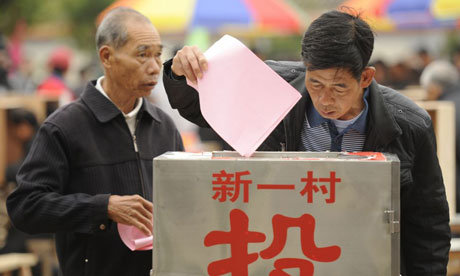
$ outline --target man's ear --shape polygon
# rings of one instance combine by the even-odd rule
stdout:
[[[424,100],[430,101],[434,101],[439,99],[443,92],[442,86],[438,84],[431,82],[433,83],[430,83],[426,89],[425,89],[427,93],[425,98]]]
[[[111,66],[112,61],[113,57],[113,50],[110,46],[106,45],[103,45],[99,50],[99,56],[101,63],[104,67],[105,68],[110,68]]]
[[[369,66],[365,68],[361,75],[361,81],[360,83],[362,88],[366,88],[371,84],[374,77],[376,71],[375,67],[374,67]]]

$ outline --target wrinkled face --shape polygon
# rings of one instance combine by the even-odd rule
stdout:
[[[306,72],[305,84],[311,98],[314,106],[321,116],[328,119],[345,120],[349,120],[357,116],[364,109],[363,93],[365,88],[370,84],[375,70],[369,67],[364,70],[360,81],[356,80],[351,73],[346,70],[335,68],[316,70]]]
[[[160,58],[162,51],[162,46],[159,34],[156,29],[152,25],[145,22],[135,21],[129,21],[125,24],[128,35],[128,40],[126,44],[118,49],[114,49],[110,70],[111,80],[115,82],[117,87],[126,93],[130,93],[134,97],[148,96],[157,83],[159,76],[162,63]]]

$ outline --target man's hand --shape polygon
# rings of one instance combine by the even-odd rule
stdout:
[[[208,66],[207,61],[203,53],[195,46],[185,46],[180,50],[178,51],[173,59],[173,62],[171,68],[174,74],[178,76],[184,76],[191,81],[196,84],[198,78],[202,78],[204,72],[207,70]]]
[[[138,195],[126,196],[111,195],[109,199],[108,208],[108,217],[115,222],[134,226],[140,230],[145,234],[149,236],[152,235],[153,227],[153,204]]]

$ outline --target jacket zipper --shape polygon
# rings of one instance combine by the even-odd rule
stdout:
[[[135,150],[138,168],[139,178],[140,176],[142,194],[143,198],[146,198],[144,184],[144,180],[141,167],[140,155],[139,154],[137,142],[136,134],[133,134],[132,137],[134,146],[134,150]],[[137,127],[139,122],[139,118],[137,121],[136,119],[135,129],[135,133],[137,132]]]
[[[279,143],[281,144],[281,151],[287,151],[287,145],[288,147],[287,141],[288,143],[288,138],[287,127],[285,122],[283,122],[283,125],[285,133],[285,143],[281,143],[283,142]]]
[[[282,142],[280,142],[281,150],[282,152],[286,151],[286,144]]]

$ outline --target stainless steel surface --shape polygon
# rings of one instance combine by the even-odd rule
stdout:
[[[205,237],[212,231],[230,231],[230,212],[235,209],[243,210],[249,218],[249,230],[265,234],[265,242],[248,244],[248,253],[260,253],[256,261],[248,265],[249,275],[268,275],[274,268],[274,261],[283,258],[297,258],[310,261],[314,267],[314,275],[399,275],[399,233],[398,229],[399,213],[399,160],[394,155],[385,155],[386,160],[377,161],[357,156],[347,156],[335,153],[295,153],[285,152],[257,153],[251,158],[239,157],[230,151],[211,154],[167,153],[154,159],[154,238],[153,261],[154,275],[169,276],[196,275],[208,275],[208,265],[213,262],[231,257],[230,244],[204,246]],[[340,247],[340,256],[337,260],[329,262],[314,261],[303,254],[299,227],[291,228],[287,231],[287,241],[283,250],[273,258],[263,259],[260,252],[269,247],[273,240],[272,218],[276,214],[297,219],[307,213],[315,219],[314,241],[319,248],[334,246]],[[223,202],[212,198],[215,194],[212,182],[218,179],[212,175],[224,171],[228,173],[250,171],[250,175],[242,175],[240,179],[253,181],[249,185],[248,202],[244,203],[243,184],[238,198],[233,202],[228,199]],[[312,203],[307,202],[307,194],[301,195],[309,170],[314,178],[330,178],[332,171],[340,181],[335,184],[335,202],[329,203],[331,183],[326,181],[313,183],[319,188],[324,185],[328,193],[323,194],[321,189],[312,193]],[[258,189],[258,184],[293,184],[294,190]],[[299,269],[284,269],[291,275],[299,275]]]

